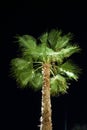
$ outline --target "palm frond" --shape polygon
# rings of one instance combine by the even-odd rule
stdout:
[[[71,46],[67,46],[67,47],[62,49],[59,51],[57,56],[62,60],[65,58],[67,58],[71,56],[71,55],[80,51],[80,49],[78,45],[69,45]]]
[[[32,49],[36,47],[36,39],[33,37],[29,35],[22,35],[24,36],[20,36],[19,35],[18,40],[20,46],[31,50]]]
[[[33,49],[35,48],[31,49],[23,49],[22,54],[23,57],[27,59],[32,59],[33,61],[33,62],[38,60],[38,59],[40,55],[40,53],[38,53],[37,48]]]
[[[53,51],[50,47],[49,49],[46,44],[42,44],[38,45],[35,49],[30,51],[29,49],[24,50],[22,53],[24,57],[29,57],[27,58],[32,57],[33,60],[36,61],[40,61],[45,62],[52,59],[51,58],[52,56],[50,55],[54,52]]]
[[[55,50],[57,51],[61,50],[61,49],[66,47],[70,45],[70,40],[72,39],[72,35],[69,33],[63,36],[61,35],[57,40],[57,42],[55,46]]]
[[[41,43],[45,43],[46,45],[48,38],[48,32],[47,32],[43,34],[42,34],[39,38],[41,42]]]
[[[62,51],[56,52],[52,51],[54,50],[49,49],[50,51],[51,52],[47,52],[47,56],[49,57],[51,62],[59,62],[59,63],[63,62],[64,58],[66,58],[70,56],[74,53],[80,50],[75,46],[76,47],[70,46],[66,48],[61,50]]]
[[[34,90],[38,90],[42,88],[42,80],[43,82],[42,74],[38,72],[36,72],[31,82],[31,86]]]
[[[31,81],[34,75],[33,65],[32,62],[28,62],[25,60],[20,58],[16,58],[12,60],[11,63],[11,67],[12,65],[11,69],[12,75],[16,80],[19,85],[20,83],[20,86],[24,87],[29,83],[27,82]]]
[[[63,31],[54,29],[50,31],[48,36],[48,40],[51,46],[51,48],[52,48],[56,51],[58,51],[63,48],[69,45],[70,43],[70,39],[71,41],[72,37],[71,33],[65,34],[67,35],[62,35],[62,32]]]
[[[19,73],[18,72],[16,76],[16,80],[18,84],[19,86],[20,84],[20,87],[24,88],[28,86],[29,88],[28,84],[29,86],[29,84],[32,80],[34,76],[34,70],[26,71],[28,70],[24,71],[23,73],[23,71]]]
[[[61,93],[66,93],[68,88],[66,80],[64,77],[58,74],[59,75],[57,75],[52,78],[51,79],[51,95],[53,95],[53,96],[57,94],[61,94],[59,93],[63,94]]]
[[[50,59],[50,55],[48,54],[50,54],[54,51],[52,49],[48,48],[46,44],[41,44],[40,47],[39,45],[37,49],[39,54],[40,54],[39,59],[40,60],[44,62],[48,62]]]
[[[57,41],[59,38],[62,32],[55,29],[53,29],[49,32],[48,39],[49,43],[52,49],[55,49],[55,44],[56,46]]]
[[[69,79],[72,79],[77,80],[79,76],[80,72],[81,74],[81,69],[70,60],[64,63],[65,64],[60,65],[60,68],[58,65],[58,68],[61,74],[67,75]]]
[[[32,60],[26,61],[25,59],[21,58],[14,58],[16,59],[12,59],[11,64],[11,65],[19,70],[21,70],[25,69],[29,67],[30,68],[31,67],[32,69]]]
[[[30,57],[34,60],[32,61],[39,61],[37,60],[43,61],[43,58],[45,54],[45,47],[42,45],[38,45],[37,47],[30,50],[31,49],[27,49],[23,50],[22,55],[25,57]]]

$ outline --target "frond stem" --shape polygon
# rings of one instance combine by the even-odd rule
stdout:
[[[54,73],[51,68],[50,71],[51,72],[54,77],[55,75]]]
[[[42,64],[44,62],[32,62],[34,63],[38,63]]]
[[[39,67],[35,70],[36,71],[42,68],[42,66]]]

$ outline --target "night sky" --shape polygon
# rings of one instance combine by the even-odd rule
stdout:
[[[1,41],[0,39],[1,59],[1,83],[0,87],[1,91],[0,90],[1,100],[1,118],[3,127],[2,130],[4,130],[4,126],[7,130],[39,130],[39,127],[36,126],[40,124],[39,119],[40,115],[41,99],[41,93],[40,91],[36,92],[29,88],[22,90],[18,87],[14,79],[12,79],[9,73],[10,69],[10,65],[9,65],[12,58],[16,57],[18,52],[18,47],[16,43],[14,42],[16,41],[15,37],[18,33],[18,35],[22,35],[27,34],[32,35],[36,38],[44,32],[54,28],[62,29],[64,34],[70,32],[74,34],[74,37],[73,42],[78,43],[82,50],[80,54],[77,54],[72,57],[74,61],[77,64],[82,68],[82,74],[81,74],[78,82],[73,82],[68,91],[68,94],[62,95],[56,97],[52,97],[52,111],[53,117],[52,115],[53,123],[53,130],[64,130],[65,128],[65,121],[66,119],[67,129],[65,130],[71,130],[72,127],[76,124],[87,124],[87,79],[86,75],[87,71],[87,19],[87,11],[86,2],[79,0],[61,0],[61,2],[56,3],[58,2],[53,1],[49,2],[50,1],[45,1],[36,2],[32,1],[28,3],[28,2],[25,1],[20,3],[16,2],[14,3],[13,1],[8,3],[3,4],[0,9],[0,28],[1,34],[0,32]]]

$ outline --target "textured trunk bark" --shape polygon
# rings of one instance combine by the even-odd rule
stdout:
[[[42,95],[42,104],[41,113],[41,117],[40,122],[41,120],[40,130],[52,130],[52,126],[51,115],[51,106],[50,91],[50,64],[46,63],[44,65],[43,63],[43,68],[42,72],[43,76],[43,80]]]

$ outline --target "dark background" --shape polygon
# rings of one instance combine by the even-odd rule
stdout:
[[[74,0],[61,0],[60,2],[52,1],[31,1],[27,2],[25,1],[19,2],[15,1],[7,2],[1,4],[0,11],[0,32],[1,32],[0,36],[1,38],[0,42],[1,56],[1,82],[0,88],[1,102],[1,123],[3,127],[0,129],[4,130],[5,128],[10,130],[39,130],[39,127],[36,126],[40,124],[39,119],[40,115],[41,99],[41,92],[35,92],[29,88],[24,90],[19,89],[15,81],[11,77],[9,74],[9,70],[10,66],[9,66],[11,59],[17,56],[18,48],[17,44],[16,46],[14,35],[15,37],[18,33],[20,35],[27,34],[32,35],[36,38],[42,33],[53,28],[55,28],[62,29],[65,34],[69,32],[73,33],[74,37],[73,41],[79,44],[82,49],[81,53],[74,56],[73,58],[74,60],[83,70],[82,74],[81,74],[78,82],[72,82],[72,85],[71,85],[67,95],[62,95],[58,97],[52,97],[53,125],[53,130],[59,130],[57,129],[64,130],[65,128],[65,120],[66,122],[66,130],[71,130],[71,129],[75,124],[79,124],[82,125],[87,124],[87,81],[86,75],[87,71],[87,44],[87,11],[86,2],[79,0],[78,1]]]

